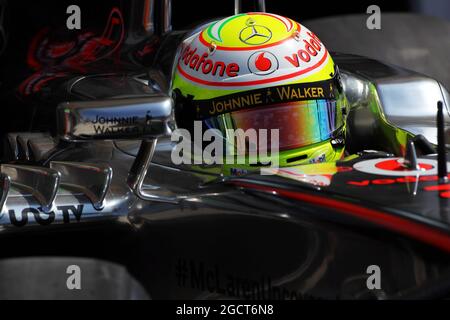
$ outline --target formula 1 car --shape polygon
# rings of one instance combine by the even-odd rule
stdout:
[[[348,116],[346,143],[349,156],[341,161],[286,167],[264,175],[257,172],[233,176],[222,176],[220,165],[174,165],[170,158],[174,145],[170,135],[176,128],[173,112],[173,102],[168,91],[177,45],[210,21],[187,31],[170,31],[170,1],[158,2],[163,17],[157,26],[151,25],[154,1],[135,1],[129,14],[136,17],[139,5],[144,7],[144,27],[157,29],[159,36],[147,36],[135,31],[135,21],[126,24],[123,10],[115,6],[106,17],[104,31],[83,33],[64,41],[46,31],[38,32],[27,55],[34,71],[17,86],[18,94],[29,109],[40,108],[27,123],[30,130],[6,132],[0,178],[0,235],[3,245],[0,258],[0,298],[36,298],[271,299],[357,299],[446,298],[450,295],[450,189],[445,137],[450,118],[450,95],[441,83],[426,76],[361,56],[333,53],[334,60],[340,68],[346,96],[352,108]],[[82,290],[67,290],[68,265],[82,268]],[[127,60],[117,65],[118,72],[111,70],[111,62],[118,58]],[[263,2],[259,0],[256,10],[264,10]]]

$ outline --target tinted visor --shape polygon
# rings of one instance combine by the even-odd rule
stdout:
[[[263,145],[254,146],[259,150],[270,150],[271,142],[270,130],[278,129],[279,136],[278,147],[280,151],[300,148],[325,141],[333,137],[343,127],[346,104],[338,73],[337,71],[334,77],[328,80],[310,83],[293,84],[259,89],[220,97],[212,100],[196,100],[194,106],[197,120],[202,120],[206,128],[219,130],[223,138],[229,143],[236,145],[235,136],[231,136],[229,130],[241,129],[245,132],[249,130],[256,130],[257,134],[263,129],[267,130],[266,136],[268,141]]]
[[[231,141],[226,129],[241,129],[245,131],[253,128],[257,132],[262,129],[268,130],[267,139],[267,148],[262,145],[257,146],[260,150],[265,149],[270,149],[271,141],[270,129],[279,129],[279,147],[280,151],[304,147],[330,139],[336,131],[342,127],[343,123],[343,118],[337,100],[311,100],[307,101],[300,101],[267,107],[243,110],[224,114],[204,120],[204,124],[209,128],[219,129],[226,140]]]

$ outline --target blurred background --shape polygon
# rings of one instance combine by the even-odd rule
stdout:
[[[335,1],[307,1],[273,0],[266,0],[266,11],[290,17],[299,22],[310,19],[340,15],[349,14],[365,14],[368,6],[373,5],[378,5],[383,12],[408,12],[434,16],[450,20],[450,1],[446,0],[361,0]],[[211,17],[224,15],[224,12],[233,12],[233,0],[220,0],[220,6],[216,1],[200,0],[194,0],[190,1],[182,0],[173,0],[174,16],[174,24],[175,28],[183,28],[189,26],[194,21],[201,19],[206,19]],[[252,5],[253,0],[242,0],[244,8]],[[188,16],[184,13],[189,12]]]
[[[55,104],[66,97],[58,95],[58,85],[64,86],[68,79],[77,75],[110,72],[143,72],[152,65],[158,46],[164,39],[160,25],[162,0],[0,0],[0,106],[9,106],[1,111],[15,121],[0,125],[0,134],[9,130],[40,130],[40,125],[53,117]],[[395,0],[313,1],[266,0],[266,11],[287,16],[303,24],[317,34],[330,51],[356,54],[371,57],[425,74],[440,81],[450,89],[450,0]],[[232,15],[234,11],[234,0],[172,0],[172,30],[188,29],[211,19]],[[381,12],[381,30],[370,30],[366,27],[367,9],[371,5],[379,5]],[[67,30],[67,7],[74,4],[81,8],[81,30]],[[257,0],[242,0],[242,11],[252,11]],[[40,119],[29,121],[36,115],[41,115]],[[155,14],[153,19],[149,14],[152,10]]]

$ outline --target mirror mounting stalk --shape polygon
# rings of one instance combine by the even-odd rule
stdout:
[[[100,140],[118,140],[143,139],[136,158],[130,170],[127,181],[128,185],[140,199],[157,201],[159,198],[145,193],[143,189],[144,181],[154,153],[158,137],[170,135],[175,126],[173,118],[173,100],[167,96],[156,96],[147,98],[137,98],[94,101],[67,102],[58,106],[58,133],[61,140],[67,143],[73,143]]]
[[[447,173],[446,146],[445,145],[445,127],[443,109],[443,102],[438,100],[437,107],[437,123],[438,157],[438,174],[439,180],[445,182],[448,180]]]

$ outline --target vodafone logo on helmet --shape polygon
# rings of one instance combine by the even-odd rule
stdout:
[[[198,48],[191,48],[191,46],[187,46],[183,51],[180,56],[178,65],[185,65],[182,67],[188,68],[195,72],[201,73],[205,75],[210,75],[218,77],[224,77],[225,75],[228,77],[233,77],[237,76],[240,69],[238,64],[233,62],[227,63],[223,61],[217,60],[213,60],[211,56],[208,52],[204,52],[201,54],[197,54]]]
[[[318,55],[324,50],[322,45],[316,35],[309,31],[305,33],[308,35],[308,38],[303,40],[297,39],[302,42],[300,48],[293,53],[284,57],[291,65],[297,68],[302,64],[309,63],[312,59]]]
[[[276,71],[279,67],[279,63],[276,57],[271,53],[267,51],[259,51],[252,54],[248,60],[248,67],[250,71],[254,74],[262,76],[264,75],[268,75]]]

